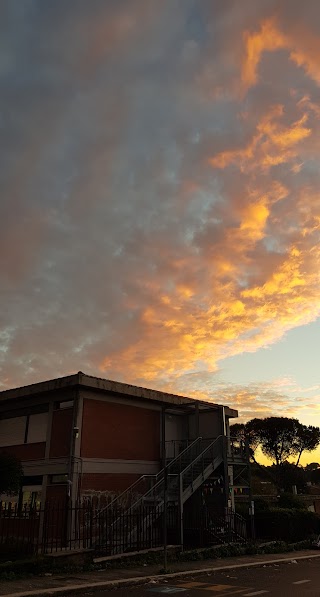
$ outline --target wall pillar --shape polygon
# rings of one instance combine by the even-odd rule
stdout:
[[[49,475],[45,474],[42,479],[41,502],[41,506],[39,520],[39,533],[38,538],[40,546],[43,538],[44,525],[45,509],[47,494],[47,488],[49,479]],[[50,457],[50,449],[52,430],[52,426],[54,406],[54,402],[51,400],[49,403],[46,438],[45,453],[45,460],[48,460]]]
[[[162,406],[161,413],[161,452],[162,468],[165,468],[166,462],[166,412],[166,408]]]
[[[196,402],[195,407],[195,439],[199,437],[200,433],[199,415],[199,404],[200,403]]]

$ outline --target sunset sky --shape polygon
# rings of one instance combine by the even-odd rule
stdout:
[[[319,330],[320,302],[320,2],[316,0],[2,0],[0,4],[0,276],[0,390],[81,371],[89,374],[225,403],[237,408],[242,420],[271,415],[295,416],[307,424],[320,425]],[[305,460],[320,460],[320,450]]]

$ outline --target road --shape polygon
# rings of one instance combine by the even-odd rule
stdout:
[[[320,597],[320,559],[314,559],[295,562],[268,565],[263,567],[228,570],[194,577],[189,576],[184,579],[151,582],[146,585],[137,587],[112,590],[114,597],[160,597],[167,594],[182,597],[224,597],[236,595],[240,597],[270,597]],[[107,597],[110,591],[95,592],[95,597]]]

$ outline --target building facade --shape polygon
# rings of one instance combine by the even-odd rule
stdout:
[[[94,377],[80,372],[73,375],[0,392],[0,451],[15,455],[22,461],[24,476],[21,494],[13,499],[24,504],[37,505],[53,501],[63,502],[68,500],[72,503],[88,497],[104,501],[127,488],[141,476],[158,473],[165,462],[172,460],[187,444],[200,437],[210,439],[229,435],[229,419],[237,416],[237,411],[225,406]],[[1,496],[1,500],[12,500],[12,497]]]

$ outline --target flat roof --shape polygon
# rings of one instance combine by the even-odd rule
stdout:
[[[204,410],[217,408],[224,406],[208,400],[201,400],[184,396],[132,385],[121,382],[105,379],[89,375],[79,371],[78,373],[62,377],[2,391],[0,393],[0,402],[22,398],[24,398],[59,390],[78,386],[96,390],[103,392],[127,396],[174,406],[178,407],[194,407],[198,405],[200,410]],[[225,405],[225,416],[237,418],[239,412]]]

